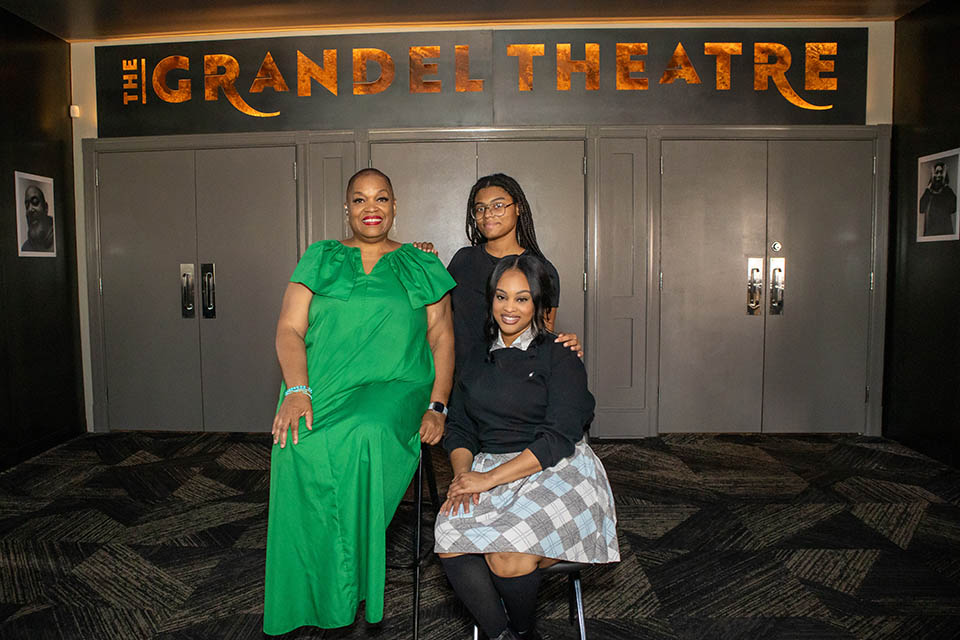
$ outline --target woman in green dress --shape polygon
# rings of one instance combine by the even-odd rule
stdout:
[[[385,571],[385,532],[418,464],[421,440],[434,445],[441,438],[453,370],[453,333],[448,291],[456,284],[436,257],[387,238],[397,210],[390,178],[375,169],[364,169],[349,179],[345,208],[353,235],[344,241],[324,240],[310,246],[295,269],[283,299],[276,340],[284,382],[273,428],[265,591],[264,632],[275,636],[305,625],[332,628],[353,624],[360,601],[365,601],[365,617],[370,623],[382,620]]]

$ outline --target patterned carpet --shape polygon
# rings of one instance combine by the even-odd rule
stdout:
[[[683,436],[594,446],[609,473],[618,502],[622,563],[590,569],[583,575],[588,636],[595,640],[787,640],[904,640],[960,637],[960,473],[887,440],[855,436]],[[260,639],[269,449],[265,435],[119,433],[81,437],[0,475],[0,639],[175,640]],[[384,623],[328,631],[304,629],[286,639],[410,638],[412,576],[410,570],[389,570]],[[430,562],[424,572],[421,637],[427,640],[467,640],[471,627],[436,562]],[[564,580],[551,577],[540,592],[540,628],[545,640],[573,639],[578,635],[567,623]],[[411,507],[402,507],[390,530],[388,561],[402,561],[410,554]],[[440,451],[432,452],[442,488],[450,472]]]

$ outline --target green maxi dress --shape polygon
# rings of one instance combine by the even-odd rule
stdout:
[[[265,586],[264,632],[275,636],[305,625],[332,628],[353,624],[360,601],[366,601],[365,618],[370,622],[382,621],[385,574],[385,532],[418,464],[420,420],[428,404],[434,376],[433,357],[426,339],[426,305],[437,301],[456,284],[437,257],[407,245],[382,256],[369,275],[363,270],[359,249],[347,247],[334,239],[311,244],[290,279],[306,286],[314,293],[309,310],[309,324],[305,338],[309,383],[313,390],[313,431],[308,431],[301,420],[298,445],[272,446]]]

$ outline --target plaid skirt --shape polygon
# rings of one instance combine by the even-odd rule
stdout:
[[[603,465],[585,441],[580,440],[573,454],[549,468],[480,494],[479,504],[471,505],[470,514],[438,515],[435,528],[435,553],[473,553],[516,552],[581,563],[604,563],[620,561],[616,531],[616,517],[613,497]],[[520,453],[494,454],[481,452],[474,457],[472,471],[487,472],[515,457]]]

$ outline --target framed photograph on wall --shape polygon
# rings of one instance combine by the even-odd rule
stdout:
[[[56,257],[56,245],[54,199],[54,184],[52,178],[21,172],[15,172],[15,181],[18,251],[19,257]]]
[[[918,169],[917,242],[924,242],[960,239],[960,228],[958,228],[958,198],[955,184],[960,163],[960,148],[918,158]]]

